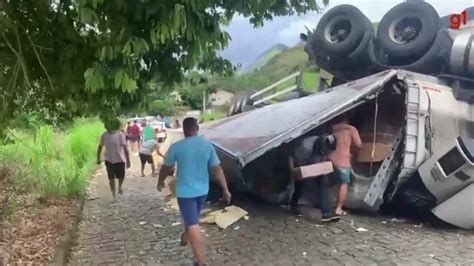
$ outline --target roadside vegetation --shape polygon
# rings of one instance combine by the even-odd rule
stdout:
[[[58,128],[30,118],[28,123],[16,121],[16,128],[10,128],[6,129],[7,135],[0,149],[0,224],[3,236],[0,240],[0,256],[5,264],[21,261],[25,263],[48,263],[53,257],[55,244],[58,238],[71,226],[73,218],[81,200],[85,195],[89,178],[96,168],[95,156],[98,139],[104,128],[102,123],[97,119],[78,119],[68,126]]]
[[[226,114],[222,112],[213,112],[209,113],[205,113],[202,117],[203,122],[206,122],[218,120],[223,118],[226,117]]]
[[[0,165],[11,168],[11,175],[9,179],[17,191],[24,192],[32,192],[43,197],[71,197],[84,195],[87,179],[95,165],[95,153],[99,136],[103,131],[103,124],[97,120],[77,119],[71,127],[61,131],[54,129],[51,125],[42,124],[31,130],[11,129],[7,132],[8,142],[0,147]]]
[[[202,95],[222,86],[236,84],[236,90],[247,90],[253,84],[258,88],[273,81],[275,77],[254,74],[237,78],[235,83],[230,79],[221,84],[219,76],[235,77],[236,66],[218,55],[218,51],[229,45],[230,37],[224,29],[236,15],[243,15],[253,26],[258,27],[277,16],[306,13],[321,10],[322,5],[314,0],[296,1],[243,1],[187,0],[171,3],[166,1],[42,0],[33,1],[11,0],[0,3],[0,88],[0,264],[50,264],[59,237],[70,228],[75,208],[84,197],[89,177],[94,169],[95,149],[99,135],[103,128],[102,121],[121,115],[153,114],[170,115],[187,109],[202,107]],[[183,107],[169,98],[173,89],[188,90]],[[189,77],[194,69],[207,75],[206,79]],[[221,117],[222,113],[214,113],[205,118],[209,120]],[[284,66],[281,74],[291,71]],[[257,71],[269,71],[263,66]],[[97,117],[97,119],[85,119],[80,117]]]

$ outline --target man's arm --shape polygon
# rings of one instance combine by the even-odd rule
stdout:
[[[221,166],[220,165],[216,165],[218,166],[211,167],[211,172],[214,179],[215,180],[216,180],[223,190],[228,190],[227,181],[226,183],[225,175]]]
[[[228,188],[227,182],[222,168],[219,163],[219,165],[211,167],[211,172],[214,179],[215,180],[216,180],[221,187],[223,191],[223,199],[229,204],[231,200],[231,194]]]
[[[361,148],[362,144],[362,142],[359,134],[357,129],[355,127],[351,127],[351,132],[352,144],[352,148],[355,152],[356,151]]]
[[[103,134],[100,138],[99,144],[97,150],[97,164],[100,165],[101,163],[101,157],[103,146],[104,141],[103,138],[104,140],[104,136]]]
[[[125,134],[122,134],[122,145],[123,149],[126,159],[126,167],[129,168],[130,168],[131,165],[130,160],[129,152],[126,140]]]
[[[130,160],[129,151],[127,146],[125,144],[124,147],[123,147],[126,159],[126,164],[127,168],[130,168],[131,165]]]
[[[166,178],[174,173],[174,167],[176,160],[174,149],[174,148],[173,144],[169,149],[165,157],[164,162],[160,170],[159,175],[157,187],[158,191],[162,192],[161,191],[164,187],[164,182]]]
[[[97,164],[101,164],[101,157],[102,149],[103,147],[101,142],[98,146],[97,151]]]
[[[162,165],[162,167],[160,169],[157,188],[160,193],[164,186],[164,182],[166,178],[167,177],[173,175],[174,171],[174,167],[172,166]]]
[[[215,148],[211,146],[212,150],[211,155],[208,162],[208,166],[213,177],[219,184],[221,187],[223,191],[223,199],[229,204],[231,200],[231,194],[229,191],[224,173],[222,168],[220,164],[220,161],[217,155]]]
[[[161,157],[164,158],[166,157],[159,151],[159,147],[160,147],[158,143],[155,148],[156,153]]]

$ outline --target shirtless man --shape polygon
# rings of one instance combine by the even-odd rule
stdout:
[[[362,144],[359,134],[356,128],[348,124],[348,119],[346,116],[342,116],[336,119],[338,121],[332,127],[332,133],[336,139],[336,149],[330,153],[329,158],[332,162],[335,168],[336,173],[340,179],[341,183],[338,194],[337,205],[335,212],[336,214],[341,215],[345,214],[342,208],[344,204],[347,194],[351,176],[351,150],[353,151],[360,148]]]

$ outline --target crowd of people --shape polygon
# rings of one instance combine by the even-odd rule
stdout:
[[[160,169],[157,186],[157,190],[161,192],[164,187],[166,178],[176,173],[176,195],[180,211],[184,224],[184,231],[181,236],[181,245],[185,246],[190,243],[194,257],[194,265],[205,265],[206,260],[204,242],[199,223],[199,216],[205,202],[209,189],[210,175],[222,186],[224,200],[229,204],[232,196],[227,186],[226,179],[214,146],[209,141],[198,135],[199,129],[199,122],[194,118],[189,117],[183,120],[183,127],[184,139],[172,144],[165,155],[160,153],[157,132],[148,125],[143,125],[141,131],[136,122],[128,124],[126,130],[120,130],[120,122],[117,118],[106,123],[106,130],[101,137],[97,153],[97,161],[100,165],[102,151],[105,146],[105,165],[108,176],[111,191],[114,199],[116,195],[116,180],[118,180],[118,193],[123,194],[122,186],[124,181],[126,168],[130,168],[130,158],[127,139],[131,146],[136,144],[141,163],[141,173],[143,177],[146,163],[150,163],[152,170],[152,176],[156,176],[156,167],[152,155],[155,150],[159,156],[164,157],[164,162]],[[295,189],[292,195],[290,207],[293,213],[299,214],[297,207],[303,189],[310,178],[301,178],[298,174],[298,167],[325,161],[331,161],[341,182],[338,194],[338,200],[335,210],[331,210],[331,205],[329,199],[329,184],[327,174],[315,177],[318,183],[321,209],[323,222],[337,221],[344,214],[343,207],[351,177],[351,152],[361,146],[361,141],[357,129],[349,124],[347,118],[341,117],[331,127],[331,131],[328,135],[304,137],[292,145],[292,151],[288,156],[288,166],[295,184]]]

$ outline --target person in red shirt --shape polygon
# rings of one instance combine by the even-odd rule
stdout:
[[[132,124],[129,128],[130,136],[130,140],[132,148],[133,149],[137,152],[140,148],[140,129],[138,125],[136,120],[134,120]],[[135,142],[137,146],[135,149],[133,147]]]

